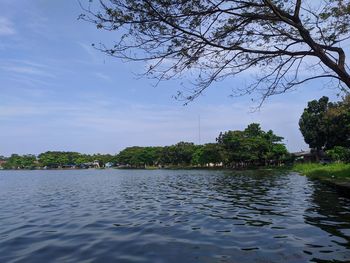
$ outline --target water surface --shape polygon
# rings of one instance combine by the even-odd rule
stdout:
[[[158,170],[154,171],[132,170],[75,170],[71,171],[0,171],[0,262],[179,262],[296,262],[350,262],[350,200],[339,195],[333,188],[294,173],[284,173],[248,172],[240,173],[213,171],[176,171]]]

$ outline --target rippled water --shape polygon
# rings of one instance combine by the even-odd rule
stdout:
[[[175,171],[159,170],[153,171],[131,170],[78,170],[70,171],[0,171],[0,262],[186,262],[350,262],[350,202],[328,186],[293,173],[272,173],[252,172],[236,173],[213,171]]]

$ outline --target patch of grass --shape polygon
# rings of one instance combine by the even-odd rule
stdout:
[[[350,164],[338,163],[327,164],[323,165],[324,164],[310,163],[306,163],[302,164],[296,164],[293,166],[293,170],[305,175],[308,176],[326,179],[350,179]]]

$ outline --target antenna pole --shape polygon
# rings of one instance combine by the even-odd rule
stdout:
[[[201,144],[201,122],[200,115],[198,115],[198,131],[199,145]]]

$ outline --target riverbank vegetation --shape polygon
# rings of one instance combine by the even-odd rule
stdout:
[[[199,145],[189,142],[181,142],[168,146],[156,146],[142,147],[138,146],[128,147],[114,155],[108,154],[83,154],[75,152],[65,152],[51,151],[42,153],[37,156],[31,154],[22,156],[14,154],[7,158],[0,156],[0,169],[40,169],[81,168],[101,168],[108,167],[152,169],[161,168],[220,168],[237,169],[259,167],[277,167],[295,162],[294,170],[307,175],[318,176],[349,177],[350,149],[350,95],[339,102],[332,102],[326,97],[316,100],[310,101],[302,114],[299,122],[300,130],[304,137],[305,142],[309,144],[310,152],[303,152],[290,154],[283,143],[283,137],[276,135],[272,130],[266,131],[262,130],[259,124],[255,123],[250,124],[243,130],[233,130],[222,132],[216,137],[216,142]]]
[[[328,151],[333,159],[335,157],[335,161],[339,161],[336,156],[337,152],[340,154],[347,154],[343,151],[349,151],[350,145],[350,95],[345,97],[340,102],[329,102],[329,98],[324,96],[318,100],[310,101],[304,111],[299,121],[299,127],[305,141],[314,152],[317,161],[322,158],[324,153]]]
[[[322,179],[350,179],[350,164],[342,163],[334,163],[323,165],[325,164],[313,163],[307,163],[303,164],[296,164],[293,166],[293,170],[298,172],[304,175]]]
[[[220,133],[215,143],[210,143],[203,145],[196,145],[192,143],[184,142],[180,142],[174,145],[162,147],[129,147],[120,152],[117,156],[117,160],[119,164],[125,167],[131,167],[138,168],[159,166],[160,167],[212,167],[235,168],[241,168],[258,166],[279,165],[289,160],[290,156],[285,146],[281,143],[283,138],[274,134],[271,130],[267,131],[263,131],[259,124],[253,123],[242,131],[239,130]]]
[[[313,163],[300,163],[294,165],[293,169],[305,175],[329,180],[338,179],[350,178],[350,96],[348,95],[338,102],[329,102],[329,98],[324,96],[318,100],[314,100],[309,102],[302,115],[299,122],[300,130],[304,137],[305,142],[308,143],[314,158]]]
[[[0,166],[4,169],[41,169],[46,168],[50,169],[61,168],[88,168],[95,167],[93,168],[103,167],[107,164],[116,160],[114,155],[106,154],[95,154],[91,155],[74,152],[47,151],[36,156],[32,154],[24,155],[12,154],[9,158],[4,157],[0,157]]]
[[[22,156],[15,154],[8,158],[2,158],[2,167],[5,169],[25,169],[48,168],[86,168],[93,167],[98,168],[112,165],[124,168],[149,168],[156,167],[175,168],[179,167],[186,168],[194,167],[198,168],[203,167],[241,168],[267,166],[279,166],[290,160],[290,155],[282,142],[283,137],[275,135],[273,131],[263,131],[258,123],[253,123],[243,130],[228,131],[220,133],[215,142],[202,145],[198,145],[188,142],[180,142],[171,146],[143,147],[136,146],[127,148],[115,155],[105,154],[96,154],[92,155],[82,154],[75,152],[64,152],[50,151],[37,155],[24,155]]]

